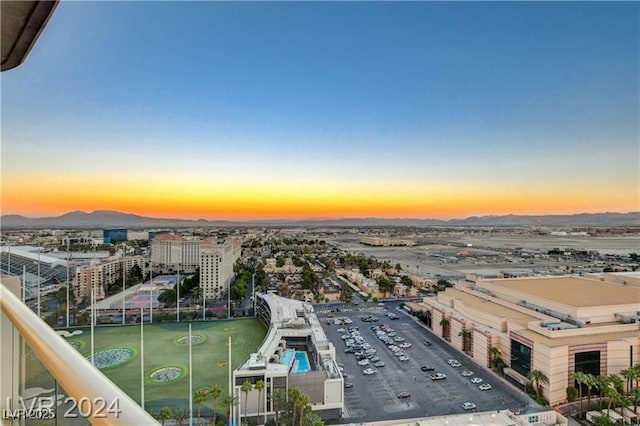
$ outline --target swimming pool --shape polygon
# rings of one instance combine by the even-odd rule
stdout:
[[[283,364],[287,365],[291,365],[292,358],[294,358],[296,351],[292,349],[286,349],[282,354],[280,358],[280,363]]]
[[[295,360],[291,372],[294,373],[305,373],[311,370],[309,360],[306,352],[295,351]]]
[[[305,373],[311,370],[309,360],[306,352],[298,351],[291,349],[286,349],[282,354],[280,358],[280,364],[291,366],[291,373]]]

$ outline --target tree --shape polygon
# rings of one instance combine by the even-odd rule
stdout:
[[[213,421],[214,426],[216,423],[216,417],[217,401],[220,397],[222,394],[222,388],[218,385],[217,384],[208,389],[208,396],[212,399]]]
[[[585,385],[587,388],[587,405],[588,409],[590,409],[591,403],[591,390],[596,387],[596,376],[587,373],[585,376]]]
[[[401,278],[401,283],[407,287],[407,288],[411,288],[413,285],[413,280],[408,276],[407,275],[403,275]]]
[[[262,397],[262,393],[264,389],[265,385],[264,381],[263,380],[259,380],[255,383],[254,387],[258,392],[258,408],[257,419],[258,425],[260,422],[260,416]]]
[[[596,376],[596,387],[600,393],[601,397],[599,400],[600,404],[599,406],[599,410],[602,411],[603,407],[603,401],[604,403],[602,396],[604,396],[606,392],[610,385],[608,376],[599,375],[601,376]]]
[[[288,403],[292,408],[292,420],[291,425],[295,426],[296,415],[299,402],[300,402],[301,394],[300,390],[296,387],[294,387],[289,389],[288,394]]]
[[[353,291],[349,285],[343,282],[342,281],[341,287],[340,300],[345,303],[351,303],[352,301],[352,295]]]
[[[281,390],[277,389],[272,392],[271,398],[273,410],[275,414],[275,426],[279,426],[279,419],[280,409],[281,405],[284,400],[284,395]]]
[[[225,396],[221,399],[223,404],[226,409],[227,419],[231,419],[231,412],[233,408],[238,402],[238,398],[234,395],[227,395],[229,396]]]
[[[586,384],[587,380],[587,375],[580,371],[578,371],[574,373],[574,380],[577,384],[578,386],[577,388],[579,392],[579,412],[578,414],[580,418],[582,416],[583,408],[583,385]]]
[[[458,334],[458,336],[462,337],[462,348],[463,352],[467,353],[470,352],[471,348],[471,344],[472,332],[464,327],[463,327],[461,331]]]
[[[499,357],[501,357],[501,352],[499,348],[494,346],[491,346],[489,350],[490,365],[494,370],[496,367],[496,362]]]
[[[163,406],[160,410],[158,414],[158,417],[162,424],[164,426],[166,420],[170,419],[172,416],[171,409],[167,406]]]
[[[162,291],[158,297],[158,301],[166,306],[174,306],[176,305],[176,301],[177,295],[175,290],[171,289],[167,289],[167,290]]]
[[[399,263],[398,262],[395,266],[395,268],[397,272],[401,272],[402,270],[401,264]]]
[[[446,340],[450,341],[450,329],[449,331],[450,321],[446,318],[442,318],[442,319],[439,324],[442,328],[442,337]]]
[[[248,393],[253,389],[253,385],[250,381],[246,380],[242,383],[241,387],[241,391],[244,395],[245,402],[244,405],[244,415],[245,421],[248,425],[247,413],[248,403]]]
[[[566,394],[568,403],[569,402],[573,402],[578,398],[579,394],[579,390],[572,386],[568,386],[566,389]]]
[[[203,404],[206,400],[208,396],[209,390],[205,388],[196,391],[193,396],[193,400],[197,405],[197,418],[200,418],[201,412],[201,404]]]
[[[182,422],[189,417],[189,412],[186,408],[182,408],[177,410],[176,410],[173,415],[174,419],[178,422],[178,426],[182,426]]]
[[[528,378],[534,382],[537,397],[540,398],[542,391],[542,383],[547,383],[549,382],[548,378],[542,371],[538,370],[532,370],[529,374]]]
[[[595,426],[615,426],[618,424],[612,420],[608,417],[603,415],[597,415],[599,416],[595,416],[589,421]]]
[[[635,388],[631,390],[630,394],[633,399],[634,413],[634,414],[638,414],[637,413],[638,400],[640,399],[640,388]]]
[[[629,368],[621,370],[620,374],[626,381],[626,392],[624,393],[629,394],[630,392],[630,384],[634,376],[634,371],[633,367],[629,367]]]

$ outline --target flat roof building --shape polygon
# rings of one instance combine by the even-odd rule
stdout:
[[[336,361],[335,348],[327,338],[311,304],[285,298],[272,294],[258,294],[256,312],[258,317],[268,328],[268,333],[258,351],[252,354],[233,372],[234,394],[240,398],[234,418],[240,420],[246,414],[247,420],[255,419],[260,406],[260,414],[269,419],[275,416],[271,395],[277,390],[286,395],[288,389],[296,387],[309,397],[312,410],[325,419],[335,419],[341,416],[344,406],[344,382]],[[245,397],[240,390],[245,379],[254,384],[261,379],[265,385],[264,391],[260,393],[254,389],[247,396],[247,407],[245,407]]]
[[[567,276],[509,279],[479,280],[474,284],[460,285],[439,293],[436,298],[424,298],[421,303],[409,303],[408,307],[413,310],[430,311],[430,327],[453,346],[473,357],[480,364],[488,367],[492,365],[491,347],[499,348],[502,360],[506,365],[504,372],[508,379],[521,386],[529,382],[528,375],[532,370],[539,370],[548,377],[549,383],[543,383],[543,394],[553,405],[565,402],[567,386],[576,386],[573,374],[577,371],[598,375],[618,373],[640,361],[640,289],[611,280]]]

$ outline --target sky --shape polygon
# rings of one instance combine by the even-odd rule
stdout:
[[[75,210],[114,210],[156,217],[223,219],[229,220],[370,217],[459,218],[475,215],[546,214],[640,210],[640,3],[632,2],[104,2],[61,2],[24,64],[1,75],[1,212],[31,217],[52,216]]]

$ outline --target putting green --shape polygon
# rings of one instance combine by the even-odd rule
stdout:
[[[150,410],[157,410],[167,405],[173,409],[188,407],[189,382],[188,377],[188,345],[177,344],[178,339],[182,338],[188,334],[188,323],[174,323],[144,324],[145,409]],[[252,319],[239,319],[228,321],[192,322],[192,334],[205,337],[203,342],[192,345],[193,391],[218,384],[223,390],[223,395],[227,393],[228,375],[228,336],[232,337],[232,368],[235,368],[247,358],[249,354],[256,351],[266,335],[266,330],[259,321]],[[141,366],[140,325],[127,325],[125,326],[99,326],[95,328],[95,351],[120,348],[132,348],[136,351],[133,358],[121,366],[102,370],[104,374],[136,401],[140,402]],[[184,367],[184,376],[174,382],[166,383],[153,383],[150,379],[150,374],[160,368],[173,365]],[[87,357],[91,353],[89,329],[83,327],[84,333],[71,337],[66,340],[80,342],[80,352]],[[202,408],[203,415],[211,412],[211,401],[207,401]],[[219,402],[217,409],[218,413],[225,411]]]

